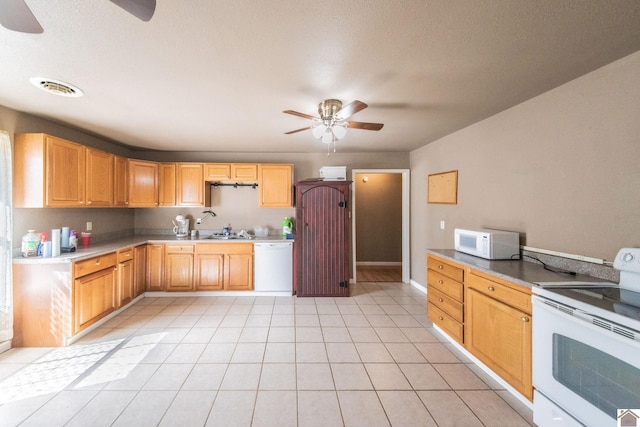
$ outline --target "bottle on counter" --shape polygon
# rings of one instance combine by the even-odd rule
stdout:
[[[22,237],[22,243],[21,248],[23,257],[37,256],[38,248],[40,241],[38,234],[36,234],[35,230],[28,230],[28,233]]]

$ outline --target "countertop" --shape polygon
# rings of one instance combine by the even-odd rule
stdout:
[[[293,239],[287,239],[281,236],[273,235],[265,237],[255,237],[251,239],[231,239],[227,240],[221,239],[209,239],[207,234],[200,235],[194,238],[190,237],[179,238],[172,235],[138,235],[101,242],[93,244],[86,248],[80,246],[75,252],[67,253],[63,253],[57,257],[46,258],[40,257],[23,257],[19,254],[13,257],[13,263],[27,264],[34,263],[42,264],[63,263],[68,263],[101,255],[125,248],[147,243],[174,243],[178,242],[191,243],[269,243],[290,241],[293,242]]]
[[[450,249],[428,249],[427,253],[452,261],[528,288],[533,288],[535,282],[581,281],[586,282],[603,281],[595,277],[580,274],[572,275],[557,273],[547,270],[539,263],[519,260],[489,260],[466,254]]]

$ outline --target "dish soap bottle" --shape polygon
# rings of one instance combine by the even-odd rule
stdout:
[[[293,221],[289,217],[285,217],[283,221],[282,227],[283,231],[283,236],[286,238],[293,233]]]
[[[34,230],[27,230],[29,232],[22,237],[22,243],[21,248],[23,257],[37,256],[37,252],[39,244],[40,244],[40,240],[38,236]]]

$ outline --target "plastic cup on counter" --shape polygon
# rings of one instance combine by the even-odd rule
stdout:
[[[81,239],[81,245],[84,247],[88,247],[90,243],[91,233],[87,232],[81,232],[80,241]]]

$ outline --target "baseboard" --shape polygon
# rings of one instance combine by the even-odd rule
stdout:
[[[11,345],[11,340],[7,340],[0,343],[0,353],[7,351],[12,348]]]
[[[422,292],[426,294],[427,292],[427,291],[426,287],[413,280],[410,280],[410,284],[417,289]]]
[[[361,266],[377,266],[381,267],[394,266],[402,266],[402,262],[390,262],[368,261],[358,261],[360,262],[356,262],[356,267]]]

